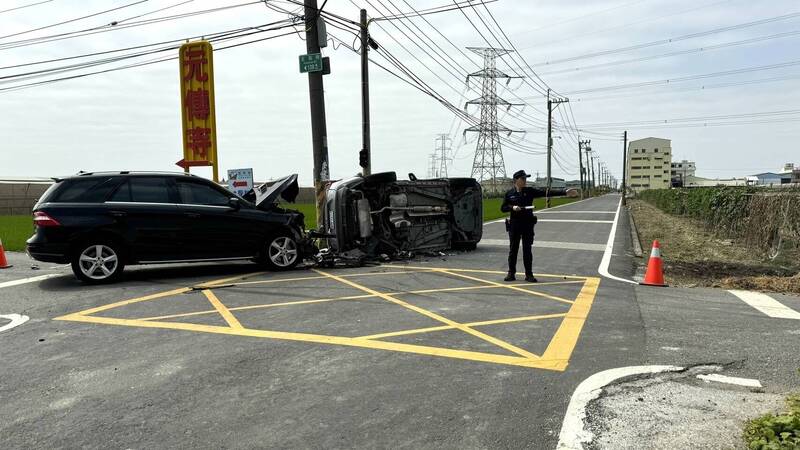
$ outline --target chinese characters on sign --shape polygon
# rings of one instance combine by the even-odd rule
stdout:
[[[253,179],[253,168],[246,168],[244,169],[230,169],[227,171],[228,175],[228,186],[231,191],[240,196],[244,196],[248,192],[253,189],[254,184]]]
[[[183,143],[183,160],[177,164],[187,169],[191,166],[213,166],[215,182],[218,178],[216,132],[214,102],[213,65],[212,47],[210,43],[206,41],[198,41],[183,44],[179,51],[180,81],[181,95]]]

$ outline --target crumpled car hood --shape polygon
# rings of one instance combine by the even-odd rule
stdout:
[[[264,184],[254,188],[256,206],[260,208],[270,207],[277,201],[279,196],[287,202],[293,203],[299,193],[299,188],[297,180],[298,174],[292,174],[276,181],[270,185]]]

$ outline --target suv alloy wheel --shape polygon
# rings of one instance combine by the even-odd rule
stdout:
[[[78,247],[78,251],[75,252],[72,259],[72,268],[75,275],[81,280],[87,283],[101,283],[113,281],[121,275],[124,267],[119,246],[111,242],[101,241],[87,243]]]

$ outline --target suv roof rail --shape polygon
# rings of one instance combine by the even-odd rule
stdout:
[[[197,175],[189,173],[178,171],[110,171],[90,172],[78,171],[75,176],[107,175],[112,175],[117,174],[122,175],[126,175],[133,174],[131,175],[142,174],[164,174],[197,177]]]

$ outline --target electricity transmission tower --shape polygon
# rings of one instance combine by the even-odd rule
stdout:
[[[428,170],[428,178],[436,178],[436,174],[438,163],[438,157],[436,153],[435,152],[430,155]]]
[[[436,140],[436,148],[438,164],[436,175],[437,178],[446,178],[448,175],[447,166],[449,161],[453,161],[450,156],[451,148],[449,144],[451,140],[448,134],[439,134]]]
[[[463,132],[479,132],[471,174],[471,177],[477,179],[483,187],[484,193],[495,194],[501,192],[505,187],[506,174],[499,133],[505,133],[509,134],[516,131],[498,124],[497,115],[497,106],[503,106],[509,108],[522,105],[509,102],[497,96],[496,87],[498,77],[506,79],[508,84],[511,78],[522,78],[508,75],[496,68],[496,58],[511,52],[512,50],[497,48],[486,48],[468,47],[467,49],[483,57],[484,64],[482,69],[467,76],[467,84],[470,77],[481,78],[481,97],[467,102],[465,106],[472,105],[480,105],[480,121],[478,125],[467,128]]]

